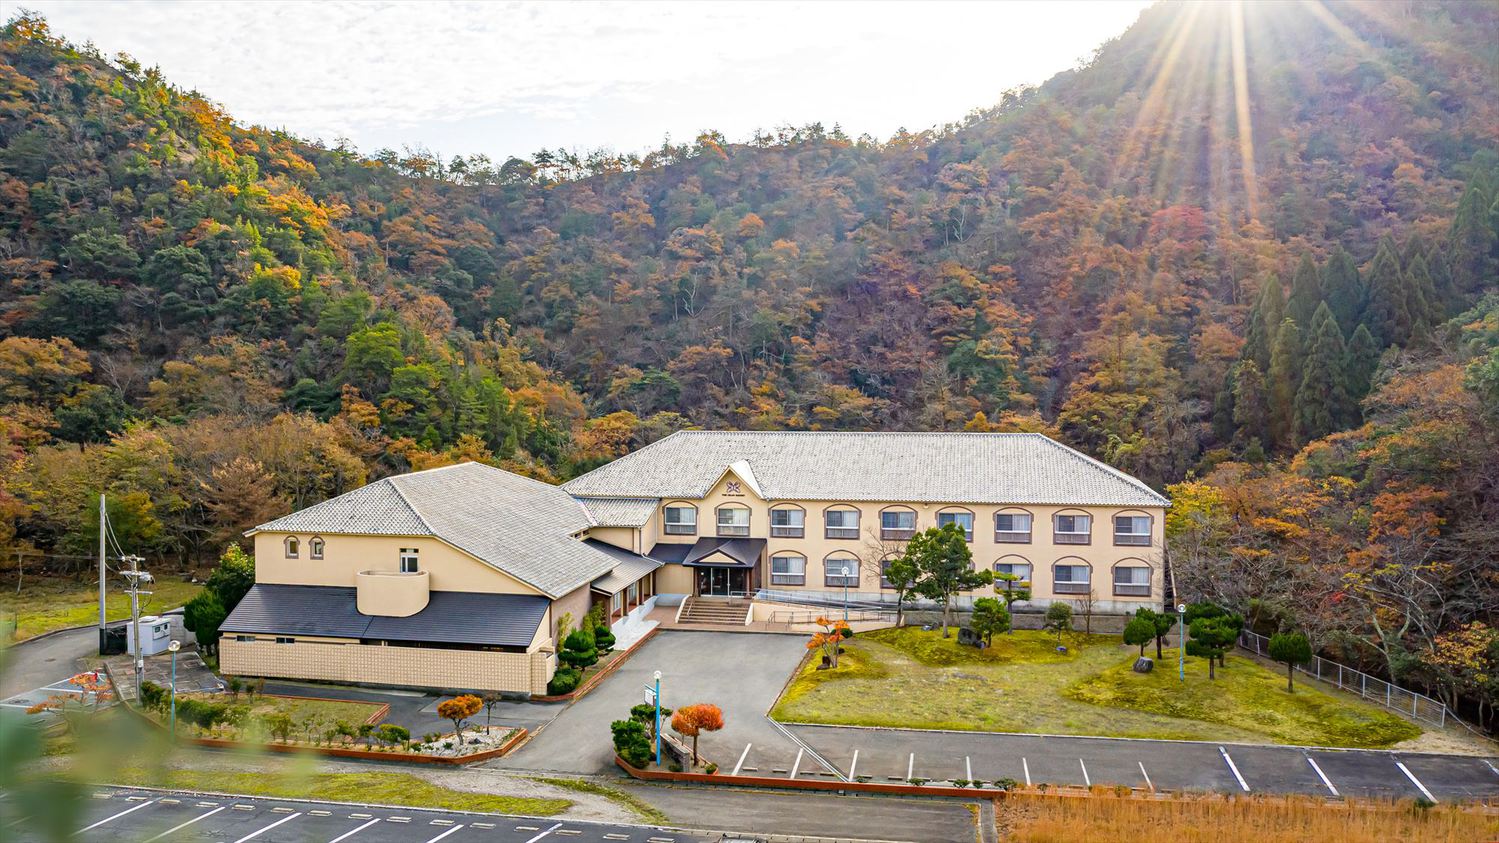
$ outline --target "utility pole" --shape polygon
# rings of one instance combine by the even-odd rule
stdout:
[[[107,515],[105,496],[102,492],[99,499],[99,537],[98,560],[98,620],[99,654],[103,656],[106,652],[106,549]]]
[[[134,643],[133,655],[135,698],[139,701],[144,667],[143,642],[140,637],[139,620],[139,598],[141,594],[151,595],[151,591],[141,591],[141,585],[150,583],[154,580],[149,573],[140,570],[139,566],[142,559],[139,555],[124,556],[122,561],[129,565],[128,570],[122,571],[128,582],[128,591],[131,596],[131,614],[128,640]]]

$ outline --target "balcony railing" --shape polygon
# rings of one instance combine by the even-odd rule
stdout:
[[[825,528],[825,538],[830,539],[858,539],[860,530],[856,527],[835,527],[829,526]]]
[[[804,527],[800,525],[772,525],[771,530],[771,536],[781,538],[804,538]]]
[[[1091,543],[1091,533],[1074,533],[1054,532],[1054,544],[1081,545],[1087,545]]]
[[[697,531],[696,524],[678,524],[666,523],[664,531],[666,535],[696,535]]]
[[[1148,534],[1114,533],[1114,544],[1117,546],[1147,546],[1151,544],[1151,536]]]
[[[747,525],[719,524],[717,530],[717,534],[722,537],[734,537],[749,536],[751,528]]]
[[[994,540],[997,543],[1007,543],[1030,544],[1032,535],[1030,531],[995,531]]]
[[[1086,594],[1090,592],[1091,588],[1091,584],[1087,582],[1072,582],[1055,582],[1053,589],[1054,594]]]
[[[881,539],[885,540],[904,541],[912,538],[915,532],[914,528],[890,528],[882,527],[880,533]]]
[[[1115,596],[1130,596],[1149,597],[1151,594],[1151,586],[1148,584],[1131,584],[1115,583],[1113,591]]]

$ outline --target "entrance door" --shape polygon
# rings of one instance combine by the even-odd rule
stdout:
[[[699,596],[728,597],[737,593],[742,594],[746,589],[745,570],[736,569],[705,567],[699,569],[698,578]]]

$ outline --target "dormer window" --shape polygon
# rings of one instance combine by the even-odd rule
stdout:
[[[298,538],[294,536],[288,536],[284,541],[285,553],[285,557],[289,559],[294,559],[299,557],[300,542]]]

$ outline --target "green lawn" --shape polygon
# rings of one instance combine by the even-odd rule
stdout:
[[[27,576],[22,581],[22,588],[18,594],[13,583],[0,590],[0,636],[14,623],[16,642],[54,630],[97,623],[97,584],[65,578]],[[179,578],[165,576],[151,585],[152,594],[141,599],[141,614],[155,614],[184,605],[201,591],[202,585],[184,582]],[[106,601],[106,613],[109,620],[126,619],[130,614],[130,597],[111,582]]]
[[[225,703],[243,710],[243,717],[234,724],[221,724],[212,731],[212,737],[261,741],[266,739],[264,718],[277,712],[289,715],[294,725],[292,738],[302,740],[317,740],[322,738],[325,731],[341,721],[358,726],[377,713],[381,706],[377,703],[369,702],[293,698],[276,696],[258,696],[251,699],[242,693],[236,697],[200,694],[179,694],[178,703],[191,699],[211,703]],[[190,730],[191,734],[209,736],[209,731],[179,720],[178,730]],[[155,719],[164,723],[169,719],[166,709],[155,709],[148,712]]]
[[[454,790],[436,785],[411,774],[392,772],[277,774],[269,775],[262,771],[238,772],[198,769],[145,770],[138,768],[124,768],[111,776],[111,783],[274,797],[314,798],[336,801],[553,817],[572,805],[568,799],[522,797]]]
[[[1215,680],[1208,680],[1205,660],[1188,657],[1186,685],[1177,680],[1175,649],[1169,649],[1155,672],[1143,675],[1130,670],[1138,650],[1120,645],[1118,636],[1067,636],[1068,652],[1057,653],[1055,636],[1026,630],[996,637],[993,648],[981,651],[912,626],[864,633],[845,643],[838,669],[818,672],[813,661],[806,664],[773,709],[772,716],[781,721],[875,726],[1282,743],[1356,747],[1385,747],[1418,736],[1421,729],[1394,715],[1351,698],[1334,696],[1303,683],[1294,694],[1285,693],[1285,676],[1242,656],[1231,655]]]

